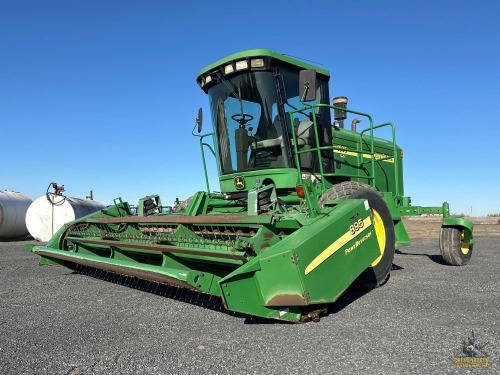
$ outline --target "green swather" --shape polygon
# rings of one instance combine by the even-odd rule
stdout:
[[[328,87],[329,74],[326,70],[269,50],[260,49],[237,53],[211,64],[199,73],[197,81],[202,90],[208,94],[214,132],[203,134],[201,109],[193,133],[199,140],[206,177],[206,191],[197,192],[186,202],[170,210],[162,207],[159,196],[145,196],[134,209],[119,198],[106,209],[64,225],[45,246],[26,246],[28,250],[41,256],[40,263],[68,266],[83,265],[125,275],[186,288],[220,297],[228,310],[269,318],[293,321],[316,320],[325,305],[334,301],[353,283],[365,288],[375,288],[388,280],[396,246],[410,245],[410,240],[400,217],[410,215],[443,214],[440,247],[445,262],[452,265],[465,265],[471,257],[473,242],[472,223],[464,219],[450,217],[447,202],[440,207],[411,206],[409,197],[404,195],[402,164],[403,151],[396,145],[394,124],[375,125],[368,114],[348,109],[346,97],[335,97],[331,106]],[[211,192],[205,160],[213,156],[217,160],[220,182],[220,192]],[[386,140],[374,136],[380,132],[392,135]]]

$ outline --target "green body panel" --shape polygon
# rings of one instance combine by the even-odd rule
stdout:
[[[462,227],[466,229],[471,232],[473,231],[473,223],[463,218],[455,217],[449,217],[443,219],[443,226],[448,226],[452,227],[453,226],[458,227]]]
[[[370,154],[370,148],[368,142],[369,137],[349,130],[340,129],[333,132],[334,155],[335,165],[335,174],[341,179],[356,181],[370,184],[370,181],[368,178],[372,176],[369,163],[373,156],[375,160],[374,186],[381,192],[392,192],[393,196],[401,196],[404,194],[403,189],[403,179],[401,149],[396,146],[396,151],[394,154],[394,143],[389,141],[377,138],[373,139],[374,145],[374,156]]]
[[[267,250],[220,281],[221,290],[226,306],[231,310],[254,314],[258,310],[258,315],[273,318],[287,319],[288,309],[294,307],[328,303],[336,300],[366,268],[372,262],[381,254],[372,224],[367,225],[354,235],[350,234],[351,217],[371,220],[371,214],[363,200],[342,201],[336,206],[322,211],[323,218],[312,222]],[[326,251],[324,261],[307,273],[308,267]],[[333,232],[337,240],[332,243],[330,239]]]
[[[262,171],[250,171],[242,173],[229,174],[220,177],[221,191],[230,193],[240,191],[236,188],[234,179],[239,176],[243,176],[245,183],[245,190],[253,189],[260,186],[261,182],[267,179],[272,179],[276,188],[278,189],[283,188],[288,188],[296,186],[298,178],[298,173],[296,169],[288,168],[286,169],[270,169]],[[259,183],[256,183],[256,179],[258,179]]]

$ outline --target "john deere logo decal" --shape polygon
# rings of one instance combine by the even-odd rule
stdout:
[[[241,190],[245,188],[245,182],[244,177],[240,176],[236,176],[234,179],[234,182],[236,189]]]

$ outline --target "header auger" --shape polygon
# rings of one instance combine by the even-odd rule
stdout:
[[[328,88],[329,73],[325,70],[272,51],[260,49],[233,54],[203,69],[196,80],[209,99],[214,132],[203,133],[201,109],[193,132],[199,139],[204,164],[207,150],[217,159],[221,192],[211,192],[205,167],[207,190],[195,193],[185,206],[177,202],[176,209],[164,211],[158,196],[144,197],[135,211],[119,198],[104,210],[67,224],[44,246],[29,246],[28,250],[40,255],[40,264],[81,265],[185,288],[219,297],[228,310],[262,317],[292,321],[315,319],[323,306],[334,301],[353,283],[369,289],[382,285],[388,280],[396,246],[410,245],[410,240],[401,219],[402,215],[443,214],[440,245],[443,258],[449,265],[465,265],[470,258],[473,244],[472,223],[462,218],[450,218],[447,202],[440,207],[414,207],[403,191],[402,150],[396,145],[394,124],[374,125],[370,115],[347,108],[347,98],[336,97],[331,106]],[[390,129],[391,139],[385,140],[374,136],[382,128]],[[343,126],[349,116],[355,116],[349,130]]]

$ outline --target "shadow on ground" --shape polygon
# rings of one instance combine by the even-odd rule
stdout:
[[[73,271],[66,274],[68,276],[77,275],[79,274],[112,283],[164,297],[185,303],[223,313],[239,318],[244,319],[244,324],[293,324],[289,322],[252,316],[226,310],[220,298],[207,294],[201,293],[180,287],[172,286],[140,279],[133,277],[129,277],[93,268],[78,265]],[[334,302],[329,304],[317,305],[310,306],[304,312],[305,317],[310,313],[314,318],[304,320],[317,322],[321,318],[338,313],[362,297],[370,291],[352,286]],[[404,269],[394,263],[391,268],[394,271]]]
[[[406,256],[419,256],[426,257],[436,264],[445,265],[447,265],[444,261],[441,255],[430,254],[426,254],[409,252],[404,252],[396,249],[395,254]]]

